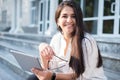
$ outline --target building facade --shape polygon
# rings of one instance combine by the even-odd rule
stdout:
[[[0,25],[1,29],[7,27],[9,28],[8,32],[16,33],[17,32],[21,32],[32,33],[52,35],[53,34],[56,32],[56,25],[54,19],[54,15],[57,5],[63,0],[0,0]],[[120,0],[74,0],[77,1],[79,3],[82,9],[84,16],[85,25],[90,32],[91,33],[96,36],[110,36],[120,37]]]

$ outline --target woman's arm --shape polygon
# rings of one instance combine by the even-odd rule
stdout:
[[[47,70],[49,66],[48,63],[49,65],[48,61],[49,62],[46,58],[45,60],[40,54],[40,61],[41,67],[45,70]]]
[[[52,71],[46,70],[41,70],[37,68],[32,68],[32,72],[39,78],[37,79],[44,80],[51,80],[53,73]],[[55,80],[75,80],[75,73],[56,73],[56,77]]]
[[[40,57],[40,61],[41,65],[44,70],[47,70],[49,65],[48,64],[50,60],[51,60],[54,53],[51,47],[46,43],[41,43],[39,46]]]
[[[75,80],[75,73],[56,73],[56,79],[54,80]]]
[[[92,36],[88,35],[86,35],[88,36],[84,39],[83,44],[84,59],[85,61],[85,71],[83,75],[84,78],[89,79],[90,79],[92,75],[94,70],[96,69],[98,60],[98,51],[97,44],[95,40]]]

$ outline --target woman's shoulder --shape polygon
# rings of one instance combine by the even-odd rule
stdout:
[[[54,35],[51,40],[50,45],[54,50],[55,51],[57,52],[55,53],[58,53],[60,44],[62,34],[61,33],[58,33],[54,34]]]
[[[83,43],[90,44],[88,43],[92,44],[96,44],[96,41],[94,37],[89,33],[85,33],[83,41]]]
[[[59,32],[58,32],[54,34],[53,37],[60,37],[62,34]]]
[[[95,41],[94,37],[89,33],[85,33],[84,37],[85,41],[86,39],[90,41]]]
[[[56,42],[60,41],[60,40],[62,36],[63,35],[59,32],[55,33],[57,34],[54,34],[51,40],[51,42]]]
[[[60,39],[62,36],[63,35],[59,32],[57,32],[57,33],[53,35],[52,39]]]

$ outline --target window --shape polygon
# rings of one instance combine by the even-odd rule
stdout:
[[[50,0],[48,0],[48,4],[47,15],[47,19],[48,21],[50,17],[49,12],[50,14]]]
[[[41,3],[40,6],[40,21],[44,20],[43,19],[43,3]]]
[[[40,32],[42,32],[43,28],[41,23],[40,26]]]
[[[120,33],[120,18],[119,20],[119,35]]]
[[[31,11],[31,24],[37,24],[37,2],[35,1],[31,1],[31,8],[32,6]]]
[[[43,0],[39,1],[39,23],[38,23],[40,28],[39,31],[40,34],[44,34],[44,32],[48,30],[50,23],[50,0]]]
[[[64,0],[59,0],[59,5],[62,1]]]
[[[83,14],[85,18],[90,17],[97,17],[98,15],[98,0],[84,0],[84,1],[83,5],[84,3],[83,10]]]
[[[113,34],[114,26],[113,28],[114,24],[114,20],[104,20],[103,23],[103,33],[106,33]]]
[[[115,0],[105,0],[104,3],[104,16],[110,16],[114,15],[115,7]]]
[[[45,30],[48,30],[49,29],[50,19],[50,0],[46,0],[46,17],[45,21],[46,19],[45,26]]]
[[[87,27],[88,32],[92,33],[93,34],[97,34],[97,30],[98,16],[98,0],[81,0],[81,8],[83,8],[82,11],[83,9],[83,13],[86,29]],[[83,4],[83,5],[82,6],[82,4]]]
[[[89,21],[85,21],[85,25],[87,28],[89,33],[96,34],[97,34],[97,21],[95,20],[91,21],[93,20]]]
[[[113,36],[120,35],[120,3],[119,5],[120,1],[120,0],[80,0],[81,2],[81,7],[83,11],[83,13],[85,25],[90,33],[92,33],[92,34],[101,36],[108,35]]]
[[[103,12],[103,18],[102,22],[103,20],[102,31],[103,36],[104,34],[108,34],[112,36],[113,35],[118,35],[119,31],[118,28],[119,22],[118,24],[119,20],[118,22],[118,17],[116,17],[118,14],[118,10],[117,9],[118,5],[115,3],[119,3],[117,1],[119,0],[104,0],[103,4],[104,2],[103,9],[104,7]]]
[[[44,22],[45,16],[45,11],[44,13],[45,9],[45,5],[44,1],[40,1],[39,4],[39,23],[38,21],[39,27],[39,33],[42,34],[43,34],[45,27],[44,28],[45,24]]]

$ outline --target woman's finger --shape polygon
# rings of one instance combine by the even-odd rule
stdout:
[[[50,80],[52,75],[52,72],[48,71],[44,71],[41,69],[36,68],[32,68],[31,71],[39,78],[37,79],[44,80]]]
[[[46,43],[41,43],[39,46],[39,51],[41,51],[47,46],[49,45]]]
[[[50,46],[48,47],[47,48],[47,49],[50,55],[53,56],[54,52],[52,48]]]
[[[32,68],[31,71],[36,75],[38,79],[42,79],[43,75],[42,77],[42,72],[44,71],[41,70],[36,68]]]
[[[41,69],[36,68],[32,68],[31,71],[36,75],[41,75],[43,70]]]
[[[45,56],[49,57],[53,56],[53,51],[51,47],[50,46],[46,46],[44,50],[42,52],[46,53],[45,54]]]

